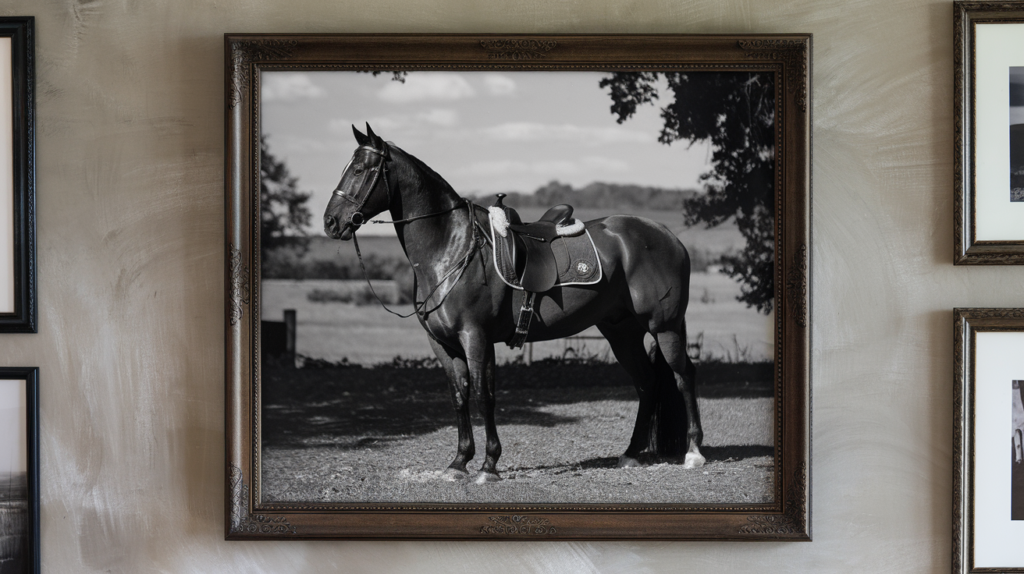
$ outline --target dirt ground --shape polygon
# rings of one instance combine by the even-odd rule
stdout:
[[[773,453],[771,363],[699,365],[701,414],[705,433],[704,449],[708,464],[696,470],[683,470],[680,460],[655,460],[648,456],[640,468],[616,469],[617,459],[628,443],[637,408],[636,393],[618,364],[544,361],[529,365],[505,365],[498,368],[497,419],[504,452],[497,466],[503,481],[484,485],[443,480],[442,473],[455,453],[457,434],[444,375],[440,369],[399,363],[373,368],[293,368],[267,364],[263,367],[262,492],[264,502],[480,502],[585,503],[592,502],[683,503],[752,503],[772,500]],[[475,472],[483,458],[483,430],[476,425],[477,455],[469,467]]]

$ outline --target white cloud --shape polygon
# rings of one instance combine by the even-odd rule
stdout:
[[[505,96],[513,94],[516,90],[517,86],[514,80],[507,76],[496,74],[484,74],[483,81],[485,86],[491,95],[500,96]]]
[[[450,127],[456,125],[459,119],[457,111],[450,109],[433,109],[426,112],[421,113],[417,115],[417,119],[423,122],[437,126]]]
[[[268,141],[270,146],[271,152],[279,152],[284,155],[293,154],[303,154],[316,153],[328,151],[333,151],[327,142],[306,137],[288,135],[280,137],[270,137]]]
[[[589,145],[629,142],[640,142],[649,143],[654,140],[651,135],[644,132],[615,127],[587,127],[568,124],[554,125],[526,122],[510,122],[482,129],[483,136],[498,141],[566,141]]]
[[[291,102],[302,99],[311,99],[322,98],[326,96],[326,90],[312,82],[308,74],[287,72],[268,72],[262,75],[261,92],[261,98],[264,103],[275,102]]]
[[[379,98],[390,103],[407,103],[428,100],[456,100],[473,97],[477,94],[465,78],[457,73],[438,73],[408,74],[404,83],[396,82],[389,82],[378,93]]]
[[[353,124],[361,131],[365,130],[364,123],[368,122],[377,134],[387,139],[396,137],[393,132],[421,127],[425,125],[432,126],[451,127],[457,124],[460,119],[456,110],[436,108],[413,115],[407,114],[390,114],[382,116],[377,116],[356,122],[342,118],[331,119],[328,123],[328,128],[331,132],[346,135],[351,133],[351,128]]]
[[[348,136],[352,136],[352,127],[354,126],[361,132],[366,132],[365,124],[368,123],[373,128],[374,132],[387,139],[387,135],[385,132],[404,128],[409,122],[408,116],[393,114],[394,115],[378,116],[355,121],[345,118],[336,118],[328,121],[328,129],[333,133]]]
[[[624,172],[629,170],[629,166],[628,162],[619,159],[597,156],[589,156],[582,159],[581,162],[586,169],[594,171],[617,172]]]
[[[550,179],[556,179],[578,174],[586,174],[598,172],[619,172],[628,170],[629,165],[621,160],[593,156],[584,158],[579,161],[567,160],[552,160],[529,162],[514,160],[490,160],[478,161],[456,170],[455,175],[462,177],[490,177],[535,175]]]

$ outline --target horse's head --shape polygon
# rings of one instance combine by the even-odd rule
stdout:
[[[387,143],[377,136],[367,123],[367,134],[363,134],[353,126],[354,135],[359,146],[346,166],[327,206],[324,217],[324,228],[327,235],[334,239],[349,240],[358,228],[372,217],[389,208],[390,197],[387,166],[392,157]]]

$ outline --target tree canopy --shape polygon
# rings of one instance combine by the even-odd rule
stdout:
[[[292,176],[283,161],[276,158],[269,150],[266,135],[260,138],[261,159],[260,163],[261,179],[260,215],[261,219],[261,256],[265,262],[270,252],[282,246],[294,247],[304,252],[308,241],[306,228],[310,223],[312,215],[306,203],[312,194],[298,190],[298,179]]]
[[[625,72],[612,74],[601,80],[600,87],[607,88],[612,102],[611,111],[619,124],[631,118],[641,105],[653,105],[664,97],[665,105],[660,109],[663,124],[658,141],[667,145],[680,140],[711,143],[711,169],[699,177],[705,192],[684,200],[684,219],[688,225],[704,224],[708,229],[733,218],[746,241],[744,249],[738,253],[722,256],[723,270],[742,284],[738,299],[766,314],[771,312],[774,304],[774,131],[775,113],[774,80],[771,74],[740,72]],[[658,93],[664,87],[667,93]]]

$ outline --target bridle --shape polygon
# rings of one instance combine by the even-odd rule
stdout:
[[[388,206],[391,202],[391,191],[387,176],[387,164],[390,159],[390,149],[386,143],[383,151],[368,145],[363,145],[357,148],[356,152],[364,150],[380,156],[380,162],[374,167],[369,170],[373,172],[373,178],[364,196],[360,199],[356,196],[358,189],[349,194],[340,185],[332,194],[356,205],[356,209],[349,218],[349,223],[357,228],[365,223],[366,219],[362,212],[365,205],[371,196],[382,174],[388,198]],[[343,171],[343,177],[355,159],[353,154],[353,158],[346,166]]]
[[[349,222],[357,229],[366,223],[381,224],[399,224],[432,217],[448,213],[471,203],[464,198],[453,206],[437,212],[419,215],[397,220],[367,220],[362,213],[363,208],[371,196],[382,174],[387,197],[387,205],[390,206],[392,201],[392,194],[387,175],[387,163],[391,160],[390,148],[385,141],[383,150],[379,150],[371,146],[365,145],[358,147],[355,151],[365,150],[380,156],[380,163],[370,169],[374,175],[364,197],[360,201],[354,192],[350,194],[340,187],[332,194],[356,205],[356,209],[349,218]],[[352,162],[351,159],[343,171],[343,178]]]
[[[401,318],[408,318],[415,314],[425,326],[426,316],[440,307],[454,287],[444,294],[433,309],[424,310],[429,300],[448,279],[454,276],[456,285],[468,267],[480,245],[480,236],[487,240],[486,235],[481,235],[478,230],[479,223],[476,219],[474,205],[470,200],[462,198],[453,206],[440,211],[391,221],[383,220],[368,220],[361,212],[377,185],[379,180],[383,179],[388,201],[387,205],[391,206],[392,194],[387,175],[387,163],[391,160],[390,147],[384,141],[384,149],[380,150],[368,145],[359,146],[356,151],[365,150],[380,156],[380,162],[370,170],[375,172],[365,194],[360,200],[356,195],[359,190],[350,194],[340,187],[332,193],[337,196],[357,206],[348,221],[353,227],[352,240],[362,272],[372,294],[386,311]],[[355,231],[365,223],[384,224],[401,224],[442,215],[456,210],[464,206],[469,207],[472,242],[466,255],[462,257],[458,263],[442,275],[436,286],[430,291],[422,302],[413,304],[413,312],[403,315],[387,307],[374,290],[365,267]],[[355,159],[353,154],[353,159],[344,167],[342,179]],[[414,293],[416,292],[416,276],[414,272]]]

